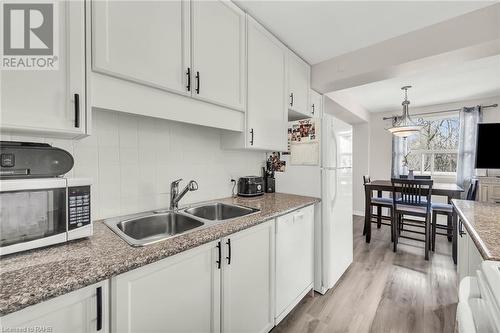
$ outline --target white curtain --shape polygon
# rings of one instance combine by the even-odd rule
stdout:
[[[476,145],[478,124],[482,119],[482,114],[480,105],[475,107],[463,108],[460,112],[460,124],[459,147],[457,166],[457,185],[462,186],[466,192],[474,174],[476,154]]]
[[[403,160],[407,152],[407,139],[399,137],[393,135],[392,140],[392,170],[391,174],[392,178],[399,178],[400,175],[404,175],[408,174],[408,168],[403,165]]]

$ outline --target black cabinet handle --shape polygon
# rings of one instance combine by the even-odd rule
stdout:
[[[250,145],[252,145],[253,147],[254,143],[254,130],[252,127],[250,130],[251,137],[250,141]]]
[[[294,102],[294,97],[292,92],[290,95],[290,106],[293,106]]]
[[[226,243],[228,246],[228,256],[226,258],[228,261],[228,265],[230,265],[231,261],[231,243],[230,239],[227,239]]]
[[[186,87],[188,92],[191,91],[191,76],[190,69],[188,66],[186,74],[187,76],[187,85]]]
[[[102,328],[102,287],[98,287],[96,290],[97,310],[96,327],[96,331],[100,331]]]
[[[80,126],[80,109],[79,94],[74,94],[74,103],[75,107],[74,108],[75,112],[75,116],[74,127],[79,128]]]
[[[315,112],[315,106],[316,105],[312,104],[312,114],[316,113]]]
[[[462,237],[466,234],[463,230],[463,224],[460,220],[459,225],[459,233],[460,237]]]
[[[218,251],[218,260],[216,261],[217,265],[217,268],[220,269],[221,267],[221,242],[219,241],[217,245]]]
[[[200,74],[198,70],[196,73],[196,89],[195,89],[197,94],[201,93],[200,92]]]

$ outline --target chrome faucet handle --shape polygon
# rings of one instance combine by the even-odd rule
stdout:
[[[196,181],[192,180],[191,180],[188,185],[188,187],[189,191],[193,191],[198,190],[198,183]]]

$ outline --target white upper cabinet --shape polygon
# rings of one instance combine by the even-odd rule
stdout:
[[[66,137],[78,137],[87,132],[85,76],[85,14],[83,1],[60,1],[56,7],[57,11],[53,14],[57,17],[58,27],[56,37],[58,36],[58,51],[54,48],[58,66],[58,70],[1,70],[1,109],[0,114],[2,131],[28,132]]]
[[[322,116],[323,108],[323,100],[322,95],[321,95],[313,90],[310,90],[309,99],[309,109],[312,116],[315,117],[319,118]]]
[[[234,109],[244,110],[245,94],[245,13],[229,1],[195,1],[191,1],[192,19],[192,73],[194,89],[193,96],[200,99]]]
[[[92,2],[92,41],[93,45],[92,64],[93,71],[113,76],[148,86],[184,94],[190,94],[187,87],[188,81],[187,73],[190,66],[190,51],[189,38],[190,32],[189,9],[189,2],[183,1],[124,1],[101,0]]]
[[[288,107],[292,112],[296,112],[309,117],[312,116],[308,101],[310,82],[310,66],[291,51],[288,54],[288,89],[289,93],[288,100]]]
[[[285,46],[268,31],[247,14],[247,100],[245,133],[224,133],[222,143],[225,148],[234,149],[251,149],[271,151],[285,151],[287,144],[287,99],[286,70],[287,50]]]
[[[267,333],[274,325],[273,309],[274,305],[274,220],[272,220],[234,234],[222,239],[222,244],[224,248],[223,255],[222,280],[223,284],[222,291],[222,333],[238,332],[243,333]]]
[[[252,18],[248,17],[247,33],[248,53],[247,64],[248,68],[247,109],[248,144],[252,147],[270,150],[286,150],[287,139],[286,132],[287,121],[286,92],[285,76],[286,64],[286,52],[283,44],[267,31]]]

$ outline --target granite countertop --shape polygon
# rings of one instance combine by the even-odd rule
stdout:
[[[227,198],[213,201],[232,203],[260,209],[260,213],[242,217],[218,224],[183,235],[143,247],[132,247],[100,221],[94,222],[94,233],[92,237],[67,243],[10,255],[0,258],[0,317],[26,307],[98,282],[176,254],[261,223],[300,208],[319,202],[317,198],[277,193],[251,198]]]
[[[482,256],[484,260],[491,260],[500,261],[500,205],[489,203],[473,201],[452,199],[452,202],[461,220]]]

